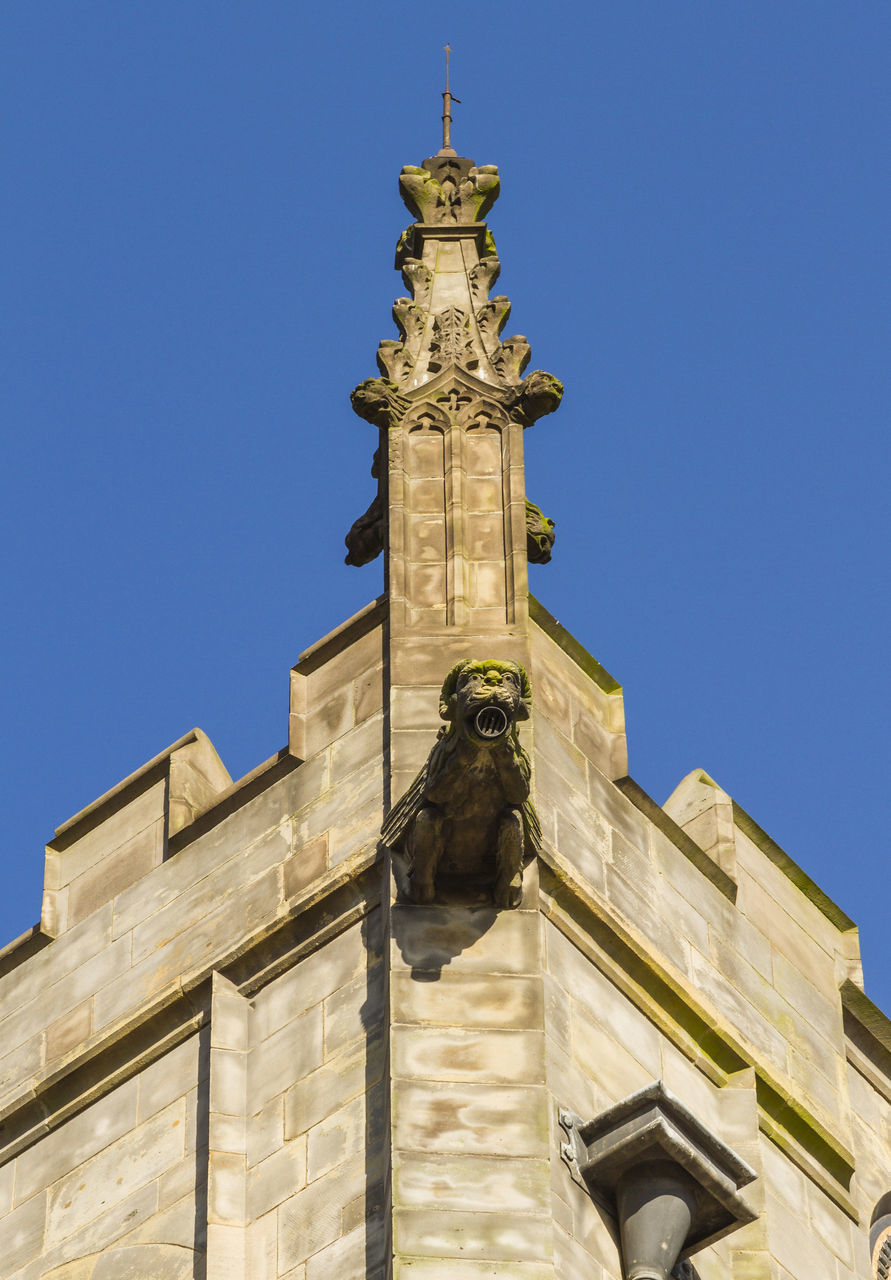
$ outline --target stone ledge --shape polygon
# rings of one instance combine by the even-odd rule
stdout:
[[[731,1031],[718,1011],[684,977],[657,958],[645,938],[617,920],[610,906],[593,890],[580,884],[569,865],[547,848],[539,858],[542,869],[542,908],[544,915],[606,975],[712,1082],[723,1088],[735,1074],[748,1068],[754,1068],[760,1127],[855,1222],[860,1218],[848,1193],[855,1166],[853,1152],[799,1098],[794,1084]]]

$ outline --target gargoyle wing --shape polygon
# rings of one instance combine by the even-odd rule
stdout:
[[[530,860],[542,852],[542,834],[539,819],[530,797],[523,803],[521,812],[524,830],[524,855],[526,860]]]
[[[430,766],[430,755],[408,789],[391,809],[382,827],[381,836],[382,843],[387,847],[394,850],[401,850],[405,838],[412,822],[422,805]]]

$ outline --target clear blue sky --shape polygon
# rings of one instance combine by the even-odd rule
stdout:
[[[625,686],[632,775],[661,802],[690,768],[705,767],[860,925],[870,994],[891,1010],[891,974],[885,961],[888,834],[889,447],[891,6],[884,0],[700,0],[428,5],[172,0],[29,0],[0,10],[3,182],[2,270],[4,783],[2,942],[38,919],[44,843],[56,826],[196,723],[207,731],[236,778],[286,742],[288,670],[302,649],[380,592],[381,566],[344,567],[342,535],[370,499],[373,432],[350,412],[348,391],[373,372],[378,339],[395,336],[389,305],[404,289],[391,264],[395,240],[409,219],[396,194],[397,171],[437,149],[443,44],[453,45],[454,137],[459,151],[502,168],[503,195],[490,216],[513,309],[509,330],[529,335],[534,363],[564,379],[564,406],[527,434],[528,494],[559,522],[554,562],[532,570],[532,589]]]

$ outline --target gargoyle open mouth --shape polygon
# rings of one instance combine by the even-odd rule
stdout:
[[[480,738],[491,740],[501,737],[507,731],[509,724],[508,717],[499,705],[488,704],[478,710],[473,721],[475,731]]]

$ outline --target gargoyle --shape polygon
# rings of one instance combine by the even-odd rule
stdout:
[[[513,661],[463,661],[454,666],[445,679],[440,698],[440,716],[445,722],[422,770],[383,824],[382,844],[405,857],[412,901],[430,903],[436,896],[437,878],[491,886],[496,906],[508,908],[519,905],[524,861],[541,851],[541,830],[530,796],[531,764],[519,741],[517,723],[530,715],[531,687],[526,671]]]

